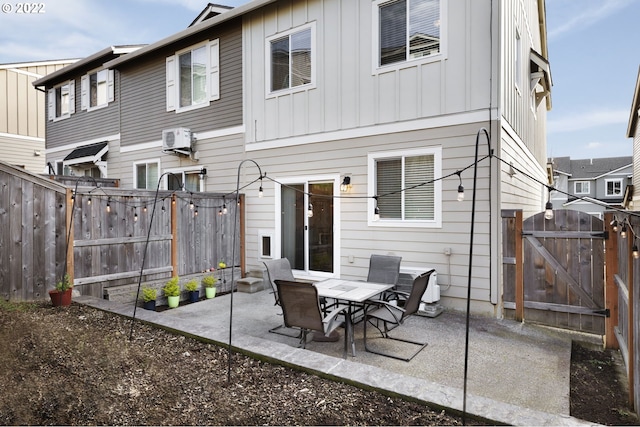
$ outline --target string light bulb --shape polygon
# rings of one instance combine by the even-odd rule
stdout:
[[[618,230],[618,223],[617,219],[614,218],[610,223],[610,224],[612,227],[614,232],[617,232]]]
[[[313,205],[310,203],[309,202],[308,208],[307,215],[309,218],[313,217],[314,214],[313,209]]]
[[[634,259],[636,259],[640,258],[640,253],[638,249],[638,247],[636,243],[635,242],[632,248],[632,255]]]
[[[138,217],[137,210],[134,206],[133,210],[134,208],[134,222],[137,222],[138,221]]]
[[[456,174],[458,175],[459,179],[458,193],[457,197],[457,201],[460,202],[464,200],[464,188],[462,184],[461,175],[461,171],[457,171]]]
[[[625,239],[627,236],[627,229],[626,224],[623,224],[622,229],[620,234],[621,238]]]
[[[263,192],[263,188],[261,185],[259,188],[258,196],[259,198],[263,198],[264,193]]]
[[[193,200],[190,200],[189,204],[189,208],[190,210],[194,210],[195,204],[194,206]]]
[[[379,221],[380,217],[380,213],[378,205],[378,196],[374,196],[373,198],[375,203],[374,210],[373,220],[375,221]]]
[[[88,205],[91,205],[92,201],[91,197],[89,195],[87,202]]]
[[[545,210],[544,217],[546,220],[550,220],[553,219],[554,215],[552,202],[548,201],[545,206]]]
[[[106,209],[107,213],[110,213],[111,212],[110,201],[110,197],[109,197],[106,205]]]
[[[228,213],[228,210],[226,204],[227,203],[223,203],[222,210],[222,214],[225,215]]]

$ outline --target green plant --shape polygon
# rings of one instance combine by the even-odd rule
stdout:
[[[190,279],[185,285],[186,290],[191,292],[199,290],[198,289],[198,283],[196,279]]]
[[[203,285],[207,288],[212,288],[216,286],[217,279],[212,275],[206,275],[208,276],[204,276],[201,281]]]
[[[69,289],[73,286],[70,280],[70,278],[69,273],[65,274],[62,280],[56,283],[55,289],[58,291],[63,292]]]
[[[164,295],[168,297],[171,296],[179,296],[180,294],[179,278],[178,276],[174,276],[164,285],[163,289]]]
[[[157,289],[150,287],[143,287],[142,290],[142,297],[144,302],[155,301],[157,297]]]

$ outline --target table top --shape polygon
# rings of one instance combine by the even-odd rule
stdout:
[[[318,291],[318,296],[338,299],[355,302],[362,302],[387,290],[391,289],[395,285],[389,284],[385,284],[354,280],[334,279],[329,279],[314,283]]]

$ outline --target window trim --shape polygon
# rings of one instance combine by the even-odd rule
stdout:
[[[159,157],[154,159],[150,159],[137,161],[133,162],[132,166],[133,170],[133,183],[132,188],[136,189],[145,190],[155,190],[157,187],[157,181],[152,188],[141,188],[137,187],[138,178],[137,171],[137,167],[142,164],[148,165],[154,163],[157,165],[159,178],[161,173],[161,161]]]
[[[623,186],[624,182],[623,178],[608,178],[610,179],[605,179],[605,197],[622,197],[624,193],[624,189]],[[617,182],[620,184],[620,192],[617,194],[610,194],[608,190],[608,184],[610,183],[614,183]]]
[[[416,58],[385,65],[380,65],[379,50],[380,39],[379,32],[379,27],[380,23],[379,16],[379,8],[383,5],[397,1],[398,0],[376,0],[372,2],[372,24],[371,28],[372,40],[372,75],[395,70],[399,70],[429,63],[441,61],[446,59],[446,51],[447,17],[446,13],[447,9],[447,0],[439,0],[440,12],[440,53],[424,57]]]
[[[316,88],[317,82],[316,72],[317,54],[316,31],[316,22],[314,21],[268,36],[265,40],[265,94],[266,98],[273,98],[284,95],[288,95],[294,93],[307,91]],[[310,83],[278,90],[274,91],[271,90],[271,41],[279,39],[307,30],[308,28],[311,32],[311,74]]]
[[[379,159],[387,159],[401,157],[410,157],[426,155],[434,155],[434,220],[399,220],[387,219],[374,221],[374,217],[375,201],[372,194],[368,200],[367,209],[367,220],[368,226],[377,227],[408,227],[431,228],[442,228],[442,184],[440,179],[442,172],[442,146],[433,146],[424,148],[395,151],[368,153],[367,167],[368,175],[367,179],[369,191],[374,192],[376,188],[376,161]]]
[[[573,190],[575,195],[589,195],[591,192],[591,181],[580,180],[578,181],[574,181],[574,186]],[[578,183],[585,185],[585,183],[588,187],[588,191],[584,191],[578,192],[576,187]]]
[[[212,101],[220,100],[220,39],[214,39],[201,42],[177,51],[172,55],[166,58],[165,63],[165,83],[166,111],[171,112],[180,113],[210,106]],[[205,46],[206,54],[206,93],[204,102],[183,107],[179,107],[180,95],[180,71],[179,56],[185,53],[194,51]]]
[[[200,174],[203,166],[189,166],[189,167],[165,169],[162,173],[162,182],[161,187],[164,191],[168,189],[168,177],[167,173],[172,173],[176,175],[182,175],[182,181],[184,184],[184,174]],[[206,192],[205,183],[205,179],[202,175],[199,177],[198,190],[193,192]],[[188,192],[191,191],[185,188],[182,191]]]
[[[48,94],[48,98],[47,103],[48,107],[47,116],[48,121],[56,121],[63,120],[68,118],[75,113],[75,80],[72,79],[56,85],[49,89]],[[56,116],[56,111],[57,101],[56,90],[64,86],[69,85],[69,91],[68,112],[59,116]]]

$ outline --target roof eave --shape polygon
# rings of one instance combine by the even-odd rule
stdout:
[[[638,72],[634,94],[632,102],[631,110],[626,135],[629,139],[635,137],[634,133],[639,112],[640,104],[640,66]]]
[[[31,83],[36,87],[41,86],[45,86],[49,83],[63,78],[64,76],[69,75],[91,63],[107,56],[115,54],[118,55],[122,55],[130,53],[142,47],[144,45],[129,45],[125,46],[110,46],[99,51],[51,73]]]
[[[255,0],[238,7],[237,7],[219,15],[187,28],[181,31],[142,48],[127,55],[122,56],[105,63],[105,67],[110,68],[115,68],[125,63],[154,52],[188,37],[245,14],[271,3],[277,0]]]

